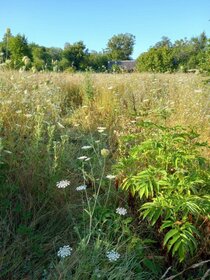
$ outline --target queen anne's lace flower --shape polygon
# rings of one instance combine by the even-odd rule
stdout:
[[[68,245],[66,245],[64,246],[59,248],[59,251],[57,252],[57,256],[61,258],[66,258],[64,257],[70,256],[73,249]]]
[[[97,127],[97,129],[99,133],[103,133],[106,129],[106,127]]]
[[[106,255],[110,262],[111,261],[112,262],[118,260],[120,258],[120,254],[113,250],[109,251],[108,251]]]
[[[79,191],[86,190],[87,186],[86,185],[82,185],[75,188],[77,189],[75,190]]]
[[[87,156],[82,156],[78,157],[79,160],[83,160],[87,159]]]
[[[115,177],[117,176],[113,175],[110,174],[105,177],[110,180],[115,179]]]
[[[122,207],[118,207],[116,210],[116,213],[123,216],[127,214],[127,209],[126,209]]]
[[[56,183],[56,186],[59,188],[65,188],[70,185],[70,181],[66,180],[61,180],[61,181]]]
[[[91,147],[93,146],[87,145],[82,147],[81,148],[81,149],[86,150],[93,148]]]

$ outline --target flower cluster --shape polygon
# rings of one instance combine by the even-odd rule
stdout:
[[[61,180],[61,181],[56,183],[57,188],[65,188],[70,185],[70,181],[68,180]]]
[[[77,187],[76,186],[76,191],[81,191],[86,190],[87,186],[85,185],[81,185]]]
[[[103,133],[106,129],[106,127],[97,127],[97,129],[99,133]]]
[[[109,260],[109,261],[114,262],[112,261],[116,261],[120,258],[120,254],[113,250],[109,251],[108,251],[106,255]]]
[[[117,178],[115,177],[117,176],[113,175],[110,174],[105,177],[110,180]]]
[[[85,156],[81,156],[76,159],[83,161],[84,160],[85,161],[89,161],[91,159],[89,157]]]
[[[116,210],[116,213],[123,216],[127,214],[127,209],[126,209],[122,207],[118,207]]]
[[[64,246],[59,248],[59,251],[57,252],[57,256],[61,258],[66,258],[64,257],[70,256],[73,249],[68,245],[66,245]]]
[[[92,146],[88,145],[84,145],[86,146],[82,146],[81,149],[83,150],[87,150],[92,148]]]

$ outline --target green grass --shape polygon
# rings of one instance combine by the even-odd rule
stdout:
[[[143,219],[138,211],[140,202],[120,189],[124,178],[115,171],[117,178],[111,180],[105,177],[114,173],[114,166],[121,160],[122,154],[126,159],[129,149],[135,145],[135,135],[139,134],[138,145],[154,137],[153,132],[149,134],[138,126],[138,121],[148,121],[171,127],[178,125],[198,131],[200,142],[209,141],[209,86],[204,77],[188,74],[113,74],[85,74],[39,73],[4,71],[0,74],[0,203],[1,207],[0,218],[0,280],[25,279],[160,279],[168,267],[172,267],[166,277],[188,269],[178,279],[200,279],[207,270],[207,263],[203,263],[196,268],[190,268],[193,264],[209,259],[209,216],[204,217],[202,228],[206,244],[205,250],[199,247],[195,255],[186,259],[180,264],[176,256],[172,257],[163,246],[164,235],[159,232],[160,224],[152,226],[150,222]],[[68,244],[73,248],[71,256],[62,259],[57,256],[58,248]],[[121,255],[118,260],[110,262],[106,253],[113,249]],[[62,180],[70,180],[70,185],[64,189],[57,188],[56,183]],[[200,151],[203,158],[209,158],[209,149],[204,146]],[[127,213],[124,217],[115,212],[118,207],[127,208]],[[76,191],[76,187],[86,184],[86,191]],[[128,137],[127,143],[122,144],[123,137]],[[91,160],[78,160],[82,156],[85,156]],[[107,148],[107,155],[100,152]],[[86,150],[82,146],[92,146]],[[206,186],[206,196],[209,191]]]

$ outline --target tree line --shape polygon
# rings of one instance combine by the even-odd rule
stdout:
[[[135,39],[133,35],[128,33],[115,35],[108,41],[106,49],[101,52],[89,51],[83,41],[79,41],[74,43],[66,43],[63,49],[61,48],[49,47],[41,46],[35,43],[28,43],[27,39],[25,35],[17,34],[16,36],[12,35],[11,31],[8,27],[0,44],[0,64],[15,69],[23,69],[27,70],[30,69],[38,71],[44,70],[55,71],[69,71],[69,72],[90,70],[98,72],[103,72],[108,70],[108,62],[111,60],[129,60],[133,50]]]
[[[65,71],[70,72],[91,70],[97,72],[105,72],[109,70],[109,61],[130,60],[132,55],[135,42],[135,36],[129,33],[115,35],[109,39],[106,48],[101,52],[89,51],[83,41],[79,41],[74,43],[66,43],[63,49],[59,48],[41,46],[35,43],[28,43],[27,38],[22,34],[13,35],[8,27],[0,44],[0,65],[12,69],[17,69],[39,71]],[[136,71],[143,72],[164,72],[187,71],[191,69],[197,69],[210,72],[210,41],[204,32],[198,36],[190,39],[184,39],[178,40],[172,43],[168,37],[162,37],[162,40],[151,47],[147,52],[140,54],[136,61]]]
[[[183,72],[199,70],[200,71],[210,72],[210,41],[203,31],[198,37],[194,37],[189,40],[185,38],[186,39],[176,40],[173,44],[168,37],[162,37],[162,40],[154,45],[155,46],[150,47],[148,51],[140,55],[137,60],[136,67],[138,71],[143,72],[174,72],[179,71]]]

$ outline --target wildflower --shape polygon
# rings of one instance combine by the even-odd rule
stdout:
[[[99,133],[103,133],[104,131],[105,129],[106,131],[106,127],[97,127],[97,129]]]
[[[98,130],[99,133],[103,133],[105,131],[103,130]]]
[[[127,214],[127,209],[126,209],[122,207],[118,207],[116,210],[116,213],[123,216]]]
[[[57,256],[63,258],[64,258],[71,255],[72,250],[73,250],[69,245],[65,245],[65,246],[59,248],[59,251],[57,252]]]
[[[88,157],[84,160],[87,161],[88,161],[92,158]]]
[[[115,179],[115,177],[117,176],[113,175],[110,174],[105,177],[110,180]]]
[[[76,191],[79,191],[86,190],[87,186],[85,185],[81,185],[77,187],[76,186]]]
[[[109,251],[108,251],[106,255],[110,262],[111,261],[112,262],[118,260],[120,258],[120,254],[113,250]]]
[[[56,183],[56,186],[59,188],[65,188],[70,185],[70,181],[66,180],[61,180],[61,181]]]
[[[83,160],[87,159],[87,156],[81,156],[76,159]]]
[[[97,127],[97,130],[105,130],[107,128],[105,127]]]
[[[107,157],[109,154],[109,150],[104,148],[104,149],[101,150],[101,154],[103,157]]]
[[[95,143],[100,143],[100,140],[96,140]]]
[[[91,147],[93,146],[87,145],[82,147],[81,148],[81,149],[86,150],[93,148]]]

